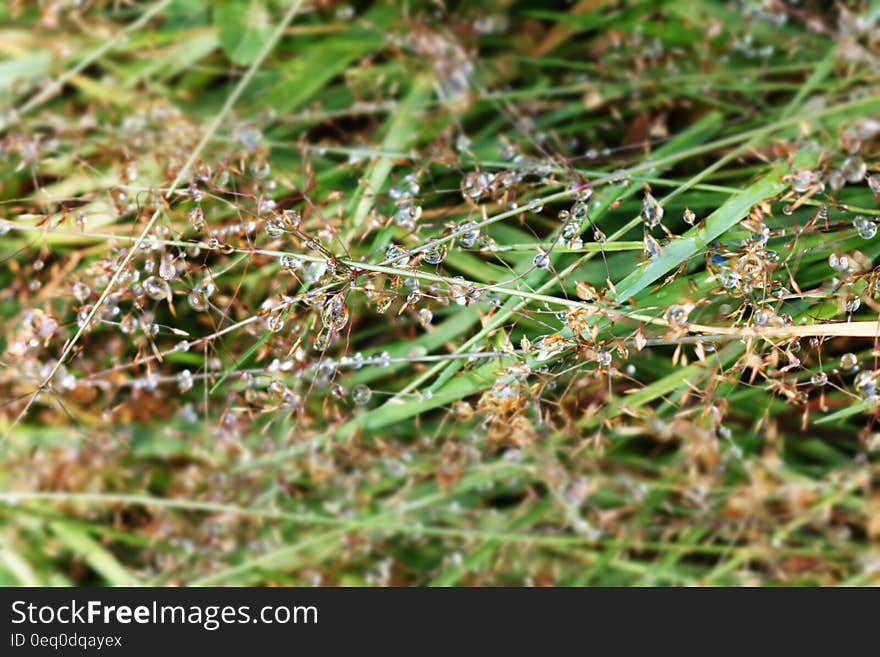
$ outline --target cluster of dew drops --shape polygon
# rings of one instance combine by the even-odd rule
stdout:
[[[356,407],[372,404],[375,392],[363,383],[344,389],[338,382],[343,371],[417,360],[420,352],[403,353],[394,359],[379,346],[366,355],[348,352],[348,339],[353,323],[381,318],[405,329],[407,321],[429,332],[441,308],[479,304],[484,313],[493,313],[505,300],[491,286],[446,273],[444,265],[450,248],[504,258],[506,251],[483,227],[486,206],[512,216],[539,216],[544,212],[544,190],[567,187],[569,204],[558,212],[556,229],[531,258],[534,270],[552,270],[555,253],[579,253],[587,239],[602,245],[608,238],[591,217],[603,193],[583,179],[567,180],[540,158],[528,156],[509,143],[503,143],[499,153],[511,166],[466,170],[460,177],[459,196],[466,218],[443,223],[443,213],[433,212],[431,190],[422,190],[429,173],[419,166],[401,174],[378,200],[368,230],[395,229],[385,249],[364,259],[394,270],[389,272],[359,268],[359,261],[350,259],[330,203],[345,200],[341,193],[324,204],[287,200],[293,195],[273,175],[259,129],[244,123],[234,131],[241,148],[230,161],[197,165],[185,185],[176,191],[166,214],[140,244],[125,268],[118,271],[132,243],[110,240],[110,254],[88,264],[69,279],[67,306],[26,310],[7,347],[7,357],[19,366],[23,381],[39,382],[52,370],[67,327],[67,311],[86,338],[100,328],[101,339],[88,341],[88,350],[105,348],[104,370],[80,358],[57,369],[60,389],[72,392],[80,385],[106,389],[121,383],[137,391],[155,392],[160,385],[175,384],[182,394],[227,375],[245,383],[244,400],[261,407],[302,410],[309,395],[324,387]],[[768,210],[757,206],[743,223],[750,235],[739,244],[713,244],[707,254],[707,272],[729,304],[721,304],[721,315],[760,326],[783,325],[796,321],[767,300],[783,302],[793,294],[783,283],[784,256],[769,246],[785,229],[769,228]],[[791,197],[821,198],[826,189],[836,195],[846,186],[865,185],[880,198],[880,180],[852,146],[874,138],[880,129],[876,121],[864,120],[852,126],[846,139],[851,151],[834,166],[790,175]],[[639,196],[645,260],[657,260],[674,236],[663,203],[647,188]],[[125,163],[122,184],[109,194],[119,216],[143,221],[162,202],[155,191],[132,192],[140,177],[135,163]],[[849,290],[841,309],[850,317],[862,307],[857,286],[864,268],[856,254],[833,252],[827,262],[836,275],[828,289]],[[257,366],[228,372],[229,365],[212,348],[222,334],[244,335],[249,344],[261,339],[268,332]],[[592,334],[585,351],[603,374],[613,370],[614,353],[626,360],[630,346],[645,347],[641,334],[628,341],[600,340]],[[237,297],[236,259],[244,259],[267,280],[258,307],[249,307]],[[565,349],[585,346],[553,331],[530,341],[521,351],[535,350],[537,363],[552,359]],[[684,300],[665,309],[662,316],[671,330],[684,328],[700,303]],[[205,355],[200,371],[166,372],[169,354],[193,351]],[[517,364],[490,391],[500,398],[511,395],[511,381],[524,388],[530,366]],[[874,240],[879,226],[872,217],[856,214],[849,221],[862,240]],[[876,397],[876,371],[858,371],[854,385],[861,397]],[[560,322],[584,336],[590,326],[577,311],[552,311]],[[578,281],[574,291],[585,302],[599,301],[605,294],[586,281]],[[30,266],[37,277],[53,254],[44,250]],[[607,184],[626,187],[631,184],[625,171],[618,171]],[[686,208],[681,218],[685,227],[696,226],[701,219]],[[469,154],[471,142],[462,134],[454,144],[461,154]],[[128,379],[106,376],[117,365],[127,365]],[[821,204],[813,223],[828,222],[829,210]],[[828,376],[820,370],[810,379],[816,387],[826,384]],[[841,361],[841,372],[856,372],[848,354]],[[98,301],[114,276],[116,284],[98,308]],[[19,157],[32,157],[24,147],[17,148]],[[14,224],[3,221],[0,227],[7,234]],[[434,280],[421,277],[417,272],[437,274]]]
[[[57,364],[53,357],[74,328],[81,333],[84,355],[60,366],[54,388],[69,392],[85,386],[108,391],[114,386],[130,386],[135,393],[156,393],[160,386],[175,384],[181,394],[190,392],[199,380],[214,381],[229,367],[214,353],[213,340],[232,328],[254,340],[264,331],[271,334],[266,350],[271,356],[262,366],[231,373],[246,384],[248,401],[274,399],[278,408],[299,409],[315,386],[329,386],[336,397],[347,397],[357,406],[369,405],[374,393],[361,383],[345,391],[335,383],[339,368],[389,367],[393,360],[387,352],[346,354],[334,361],[332,346],[343,343],[351,321],[350,298],[357,292],[378,315],[386,315],[393,302],[400,302],[397,315],[407,312],[424,331],[431,328],[435,312],[430,306],[483,304],[489,308],[500,306],[500,297],[459,277],[429,284],[404,272],[418,266],[440,272],[450,244],[465,250],[493,245],[473,220],[444,226],[442,236],[454,234],[455,240],[417,241],[417,250],[392,242],[376,260],[402,271],[400,276],[375,275],[357,269],[357,263],[339,256],[338,229],[312,207],[279,207],[280,190],[259,147],[262,137],[251,125],[238,127],[236,135],[249,159],[238,152],[235,162],[197,166],[189,181],[176,191],[161,219],[127,260],[132,241],[110,240],[108,254],[87,264],[70,277],[63,306],[57,300],[48,308],[26,310],[7,348],[7,355],[20,366],[21,380],[34,385],[49,375]],[[144,222],[163,201],[146,187],[133,192],[140,180],[137,165],[130,161],[123,166],[122,184],[109,193],[118,216]],[[409,173],[387,191],[388,221],[415,237],[422,214],[419,173]],[[254,265],[276,273],[262,303],[248,314],[238,305],[230,260],[243,255]],[[467,174],[462,184],[462,197],[472,204],[509,193],[526,177],[522,172]],[[206,356],[200,372],[187,369],[168,374],[169,355],[192,351]],[[66,215],[57,222],[46,216],[48,229],[85,228],[84,217]],[[51,251],[42,251],[31,265],[35,275],[55,259]],[[574,221],[585,218],[585,205],[573,209]],[[4,235],[14,228],[14,221],[0,223]],[[579,240],[568,226],[563,232],[567,240]],[[192,418],[192,405],[184,404],[184,414]],[[149,131],[144,122],[129,129]],[[533,201],[528,208],[538,213],[541,209]],[[108,295],[101,294],[114,281]]]

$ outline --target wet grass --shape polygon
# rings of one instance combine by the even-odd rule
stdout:
[[[385,3],[317,7],[307,2],[168,0],[153,3],[94,2],[77,11],[62,2],[0,9],[0,256],[0,537],[0,582],[8,584],[683,585],[876,584],[880,568],[877,480],[877,259],[880,187],[877,7],[864,3],[601,2],[432,5]]]

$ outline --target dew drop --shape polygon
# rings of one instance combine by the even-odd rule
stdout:
[[[386,261],[393,266],[402,267],[408,264],[410,260],[410,255],[408,251],[392,243],[387,246],[385,257]]]
[[[679,305],[671,305],[666,311],[664,315],[665,320],[669,323],[670,326],[679,327],[686,325],[688,320],[689,310],[687,307]]]
[[[189,219],[194,230],[198,232],[203,232],[206,228],[206,223],[203,211],[201,206],[197,206],[191,210],[189,214]]]
[[[867,171],[867,167],[865,163],[861,158],[855,157],[847,157],[840,166],[840,175],[850,183],[859,183],[865,176]]]
[[[423,258],[426,263],[433,265],[439,265],[444,259],[446,255],[446,247],[443,245],[433,245],[425,251]]]
[[[578,234],[579,230],[579,224],[573,221],[569,221],[564,224],[562,229],[561,234],[562,239],[566,241],[570,241],[574,239]]]
[[[859,236],[864,239],[869,240],[873,239],[876,235],[878,231],[878,226],[874,221],[867,219],[861,215],[859,215],[854,218],[853,223],[856,230]]]
[[[91,295],[91,291],[90,287],[83,283],[78,281],[72,286],[72,292],[75,299],[81,303],[85,302]]]
[[[642,205],[642,211],[641,216],[645,225],[650,229],[657,227],[661,222],[663,217],[664,211],[657,200],[652,196],[650,192],[646,192],[643,198]]]
[[[650,235],[646,234],[644,238],[644,244],[646,253],[651,260],[657,260],[660,256],[661,248],[657,240]]]
[[[800,169],[791,176],[791,185],[793,190],[798,193],[805,193],[818,186],[825,187],[821,182],[819,173],[810,169]]]
[[[314,283],[320,280],[324,276],[327,271],[327,263],[324,261],[315,262],[309,263],[305,270],[304,280],[308,283]]]
[[[178,389],[182,394],[192,389],[194,384],[192,373],[187,369],[185,369],[176,376],[176,380]]]
[[[842,255],[835,253],[829,254],[828,262],[830,267],[835,270],[843,273],[849,269],[849,260],[847,255]]]
[[[160,277],[166,281],[173,281],[177,274],[174,258],[171,254],[165,253],[161,258],[158,272]]]
[[[196,285],[187,297],[188,305],[194,310],[198,312],[204,312],[208,307],[208,297],[200,285]]]
[[[854,387],[859,395],[866,400],[873,400],[877,398],[877,379],[879,372],[866,370],[857,375],[854,382]]]
[[[589,216],[587,204],[582,202],[578,202],[571,208],[570,215],[573,220],[579,223],[583,223]]]
[[[360,406],[368,404],[372,396],[372,392],[370,388],[362,384],[357,384],[351,391],[351,396],[354,403]]]
[[[171,299],[171,289],[168,282],[154,276],[151,276],[144,280],[143,285],[144,292],[152,299],[156,300]]]
[[[288,271],[294,271],[299,268],[299,261],[291,255],[285,254],[280,256],[279,257],[278,262],[281,267]]]
[[[239,142],[246,150],[251,151],[255,150],[260,144],[263,138],[262,132],[255,125],[241,123],[235,126],[234,135]]]
[[[346,326],[349,320],[349,311],[342,294],[337,294],[328,298],[325,303],[321,314],[321,318],[324,325],[328,330],[339,332]]]
[[[91,307],[87,306],[81,309],[77,315],[77,323],[78,327],[83,328],[89,328],[88,323],[88,318],[91,312]],[[123,323],[123,332],[126,332],[124,327]]]
[[[274,220],[267,220],[264,229],[267,235],[271,238],[277,238],[282,236],[285,232],[285,230],[281,223]]]
[[[480,236],[480,231],[476,228],[476,224],[473,222],[467,222],[459,228],[462,232],[459,238],[459,245],[463,248],[473,248]]]
[[[76,388],[77,382],[76,376],[69,372],[62,366],[59,372],[60,375],[59,382],[61,388],[69,391]]]
[[[268,330],[274,333],[278,333],[282,331],[285,323],[285,319],[283,314],[278,313],[273,315],[269,318],[267,322],[267,326]]]
[[[580,182],[573,182],[570,188],[575,199],[575,200],[583,202],[588,201],[594,192],[588,183]]]
[[[286,209],[281,214],[279,218],[282,226],[288,230],[293,230],[298,229],[301,223],[301,215],[297,210],[291,209]]]
[[[394,220],[397,225],[408,230],[413,230],[422,214],[422,208],[418,205],[412,205],[404,202],[394,215]]]

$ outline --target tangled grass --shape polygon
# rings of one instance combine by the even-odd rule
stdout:
[[[878,275],[880,204],[880,48],[877,3],[791,1],[387,3],[171,0],[150,3],[45,1],[0,7],[0,181],[0,321],[0,584],[635,585],[876,584],[880,575]]]

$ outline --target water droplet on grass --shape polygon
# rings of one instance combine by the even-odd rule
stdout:
[[[687,324],[689,312],[690,309],[684,306],[678,305],[671,305],[664,314],[664,317],[670,326],[679,327],[683,326]]]
[[[588,219],[589,214],[588,207],[585,203],[579,202],[574,205],[571,210],[570,215],[573,220],[581,224]]]
[[[351,391],[351,397],[355,404],[362,406],[368,404],[372,396],[372,391],[366,385],[358,384]]]
[[[422,259],[427,263],[433,265],[438,265],[443,261],[446,255],[446,247],[443,245],[433,245],[426,250]]]
[[[206,223],[203,211],[201,206],[197,206],[191,210],[189,214],[189,219],[194,230],[198,232],[203,232],[206,228]]]
[[[579,224],[573,221],[569,221],[564,224],[562,228],[561,234],[562,240],[570,241],[574,239],[578,234],[580,228]]]
[[[398,267],[402,267],[409,263],[410,259],[410,255],[408,251],[394,244],[389,244],[386,250],[385,259],[393,266]]]
[[[644,223],[647,228],[652,229],[660,224],[664,214],[664,210],[657,200],[652,196],[650,192],[646,192],[643,198],[641,216]]]
[[[854,353],[849,352],[842,355],[840,361],[840,365],[841,369],[848,371],[856,368],[858,364],[858,359]]]
[[[282,226],[288,230],[293,230],[298,229],[301,223],[301,215],[297,210],[291,209],[286,209],[280,214],[279,221]]]
[[[176,380],[179,391],[184,393],[192,389],[194,384],[193,377],[189,369],[185,369],[177,375]]]
[[[868,240],[872,239],[877,235],[878,227],[874,221],[867,219],[860,214],[853,219],[853,224],[859,236],[864,239]]]
[[[805,193],[817,187],[823,187],[819,173],[810,169],[801,169],[790,176],[791,185],[793,190],[798,193]]]
[[[418,205],[412,205],[407,203],[402,205],[397,211],[394,216],[394,220],[397,225],[409,230],[413,230],[422,213],[422,208]]]
[[[660,256],[661,252],[661,248],[656,239],[651,236],[646,234],[644,240],[645,252],[651,260],[657,260]]]
[[[144,292],[152,299],[157,300],[170,299],[171,295],[171,289],[168,282],[154,276],[151,276],[144,280],[143,285]]]
[[[467,222],[461,226],[461,230],[463,231],[459,237],[459,245],[464,248],[472,248],[480,237],[480,231],[476,228],[476,224],[473,222]]]
[[[174,258],[171,254],[165,253],[162,257],[160,263],[158,272],[160,277],[166,281],[173,281],[177,274]]]
[[[849,268],[849,260],[848,256],[835,253],[829,254],[828,262],[830,267],[835,270],[841,272],[846,272]]]
[[[342,294],[336,294],[326,300],[321,315],[322,322],[327,329],[337,332],[341,331],[347,324],[349,320],[349,311]]]
[[[81,303],[86,301],[90,297],[91,293],[91,288],[83,283],[79,281],[73,285],[72,290],[73,295],[75,299]]]
[[[208,297],[200,285],[196,285],[187,297],[188,305],[194,310],[198,312],[204,312],[208,307]]]
[[[877,378],[880,372],[876,371],[865,370],[857,375],[854,381],[854,387],[859,395],[866,400],[877,399]]]
[[[282,331],[285,323],[285,319],[282,313],[278,313],[270,317],[267,322],[267,326],[268,330],[274,333],[278,333]]]

